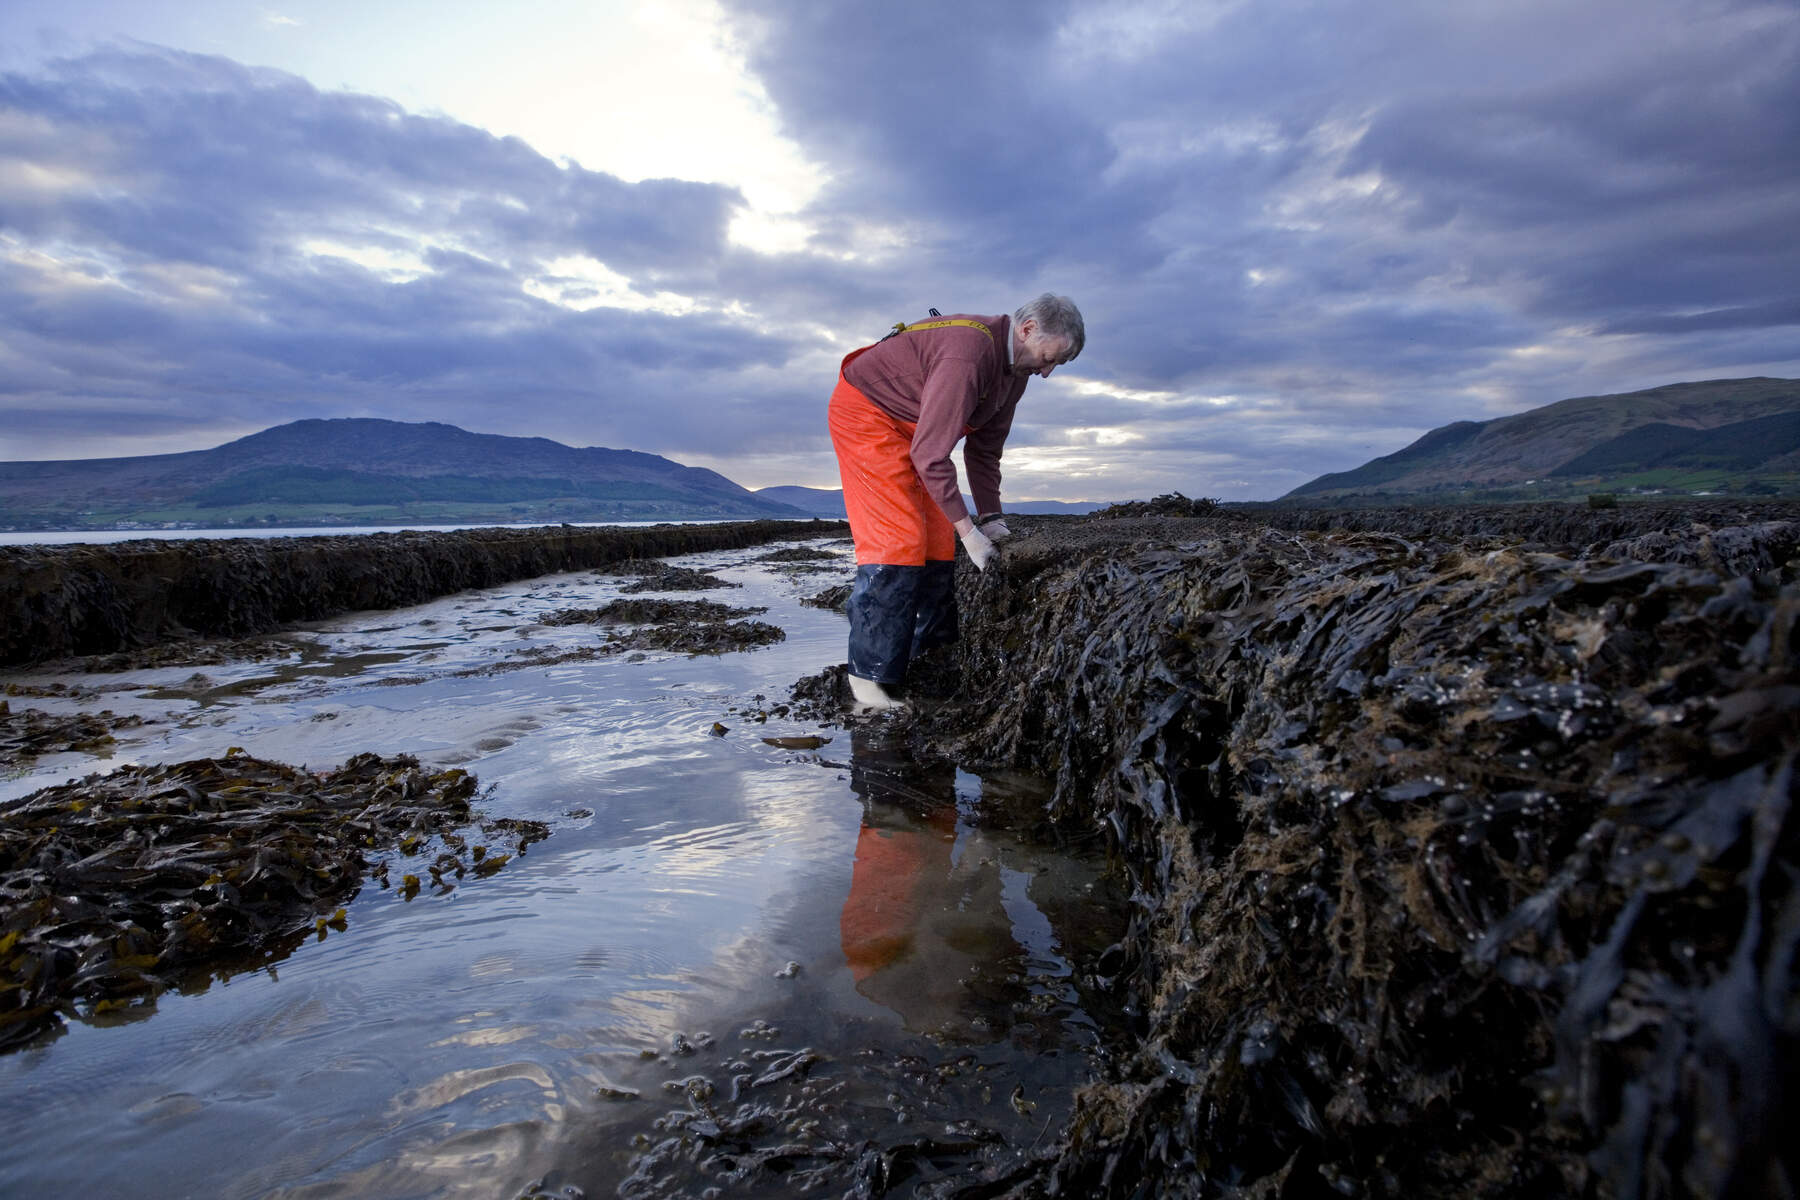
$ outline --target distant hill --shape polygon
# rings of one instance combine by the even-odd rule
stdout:
[[[809,512],[754,494],[716,473],[641,452],[594,447],[576,449],[551,440],[472,433],[449,424],[357,419],[293,421],[205,451],[124,458],[0,463],[0,527],[35,529],[190,524],[215,526],[479,521],[674,520],[808,516]]]
[[[828,490],[789,485],[758,488],[754,494],[760,498],[789,505],[815,516],[842,519],[846,516],[842,490]]]
[[[1504,499],[1551,498],[1594,491],[1800,493],[1800,380],[1762,378],[1672,384],[1633,393],[1573,398],[1511,416],[1481,422],[1457,421],[1435,429],[1396,453],[1371,460],[1355,470],[1324,475],[1288,493],[1283,500],[1308,499],[1317,501],[1457,497]]]
[[[754,493],[759,497],[788,504],[816,516],[842,518],[846,515],[842,491],[790,486],[760,488]],[[1080,502],[1024,501],[1017,503],[1005,502],[1006,511],[1024,514],[1057,514],[1080,515],[1106,507],[1109,502]],[[965,501],[973,511],[973,501],[965,495]]]

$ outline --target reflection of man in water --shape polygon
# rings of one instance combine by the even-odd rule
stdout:
[[[1005,1033],[1010,1002],[1022,994],[1017,985],[999,986],[1023,956],[1002,901],[1003,876],[993,851],[976,832],[965,831],[959,851],[954,769],[947,767],[922,768],[900,749],[883,744],[871,730],[852,732],[851,786],[865,803],[851,886],[840,919],[842,949],[860,994],[899,1013],[909,1028],[921,1032],[939,1031],[964,1037],[993,1038]]]

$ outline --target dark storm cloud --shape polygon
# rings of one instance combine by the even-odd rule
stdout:
[[[791,133],[835,173],[817,215],[848,244],[883,224],[914,232],[911,253],[879,264],[897,297],[978,297],[991,306],[1045,286],[1073,294],[1089,316],[1089,349],[1069,372],[1143,391],[1255,397],[1255,413],[1234,405],[1184,415],[1210,444],[1243,448],[1276,435],[1301,445],[1291,461],[1312,474],[1354,466],[1450,419],[1481,419],[1579,394],[1623,390],[1772,363],[1793,368],[1800,225],[1800,23],[1792,6],[1678,1],[1365,5],[1333,2],[973,6],[923,3],[903,11],[741,0],[754,63]],[[1166,404],[1047,394],[1035,384],[1020,433],[1050,443],[1064,424],[1167,425]],[[1765,338],[1700,335],[1763,328]]]
[[[103,238],[137,252],[191,262],[234,264],[266,247],[270,234],[299,221],[312,228],[391,220],[412,235],[454,230],[478,250],[601,253],[624,268],[719,254],[738,194],[716,186],[664,180],[628,185],[608,175],[556,166],[517,138],[499,138],[447,118],[415,116],[378,97],[322,92],[296,77],[209,57],[147,48],[104,52],[62,64],[47,78],[0,78],[0,104],[42,123],[28,149],[37,163],[101,170],[129,191],[96,190],[76,197],[14,197],[8,219],[25,233],[70,233]]]
[[[1697,313],[1639,317],[1612,321],[1606,328],[1606,332],[1627,333],[1682,333],[1702,331],[1800,325],[1800,298],[1753,306],[1740,306]]]
[[[979,268],[1001,281],[1028,279],[1051,243],[1064,255],[1138,272],[1154,265],[1164,251],[1143,229],[1168,198],[1150,178],[1116,185],[1106,180],[1118,154],[1106,130],[1082,111],[1087,97],[1030,84],[1048,70],[1069,4],[978,6],[935,0],[902,6],[790,5],[768,2],[756,10],[758,36],[751,62],[778,104],[788,131],[812,154],[839,168],[819,205],[830,249],[857,249],[864,220],[905,220],[921,264],[941,268],[977,252]]]
[[[1424,96],[1382,112],[1345,165],[1345,171],[1380,170],[1439,224],[1454,222],[1467,227],[1478,270],[1491,279],[1526,277],[1531,309],[1561,316],[1603,316],[1608,329],[1668,329],[1692,308],[1733,309],[1733,324],[1793,324],[1800,246],[1791,229],[1800,201],[1800,44],[1791,25],[1782,36],[1754,29],[1722,33],[1716,41],[1674,47],[1654,61],[1600,62],[1581,79],[1519,93]]]
[[[417,117],[374,97],[321,92],[291,75],[141,46],[63,62],[40,74],[0,76],[0,164],[6,164],[0,249],[0,342],[18,368],[8,373],[9,410],[36,416],[9,420],[8,452],[30,454],[16,439],[96,431],[104,411],[108,428],[132,434],[178,406],[187,422],[239,428],[297,416],[369,411],[404,419],[435,419],[452,410],[479,428],[519,420],[518,403],[541,404],[540,425],[576,442],[609,436],[637,449],[728,449],[755,423],[706,377],[787,361],[797,343],[703,311],[686,314],[561,306],[525,290],[533,279],[579,301],[584,287],[556,264],[584,254],[635,280],[682,277],[702,304],[715,299],[728,222],[742,201],[736,190],[669,179],[635,184],[547,160],[517,139],[501,139],[444,118]]]
[[[120,48],[0,79],[0,398],[48,414],[180,412],[239,432],[300,415],[381,415],[746,462],[763,453],[825,464],[801,483],[829,484],[832,469],[819,415],[837,355],[926,310],[1004,312],[1043,289],[1074,295],[1088,317],[1088,349],[1057,381],[1033,382],[1015,429],[1018,451],[1081,450],[1090,486],[1133,495],[1135,477],[1199,494],[1264,495],[1398,449],[1428,429],[1583,395],[1734,374],[1796,374],[1800,288],[1800,14],[1792,5],[1680,0],[1392,0],[1204,0],[867,6],[726,0],[785,132],[828,181],[804,214],[815,235],[803,253],[753,254],[728,239],[740,194],[709,183],[622,180],[549,161],[530,146],[368,96],[322,92],[293,76],[151,47]],[[633,312],[570,259],[601,260],[642,297],[672,292],[693,305]],[[1075,498],[1043,467],[1034,494]]]

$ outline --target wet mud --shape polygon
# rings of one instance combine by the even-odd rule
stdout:
[[[1134,891],[1130,930],[1096,968],[1129,1016],[1129,1049],[1024,1165],[961,1180],[950,1195],[1795,1195],[1800,1151],[1782,1132],[1800,1047],[1800,889],[1793,802],[1800,737],[1800,525],[1759,506],[1746,524],[1624,507],[1517,515],[1464,530],[1465,510],[1385,510],[1413,531],[1289,531],[1232,517],[1009,518],[1016,535],[985,574],[958,568],[963,627],[945,699],[920,698],[891,723],[927,755],[1044,771],[1056,780],[1041,826],[1106,839]],[[843,700],[840,670],[798,684],[794,707],[827,714]]]
[[[490,876],[549,832],[541,823],[508,819],[483,822],[470,806],[477,780],[459,769],[430,773],[409,757],[355,756],[337,770],[317,774],[233,752],[224,758],[135,767],[39,790],[0,809],[0,1051],[36,1043],[73,1020],[112,1022],[146,1015],[164,990],[202,991],[212,979],[272,965],[306,939],[345,929],[345,905],[371,876],[406,900],[426,890],[444,893],[466,876]]]
[[[0,546],[0,664],[34,663],[61,657],[133,651],[178,637],[240,637],[351,611],[396,608],[460,591],[561,572],[697,552],[813,537],[843,529],[842,523],[761,521],[706,525],[668,525],[645,528],[569,527],[385,533],[338,536],[171,541],[147,540],[104,545]],[[673,585],[659,578],[641,590],[666,590]]]

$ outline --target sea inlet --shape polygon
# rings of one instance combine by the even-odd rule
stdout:
[[[415,757],[421,778],[459,769],[475,778],[468,821],[370,848],[353,894],[268,952],[225,958],[113,1003],[77,996],[0,1056],[0,1194],[165,1197],[789,1195],[800,1187],[906,1193],[1002,1170],[1066,1123],[1075,1088],[1096,1074],[1116,1021],[1092,965],[1122,931],[1124,907],[1090,845],[1051,845],[1014,836],[984,814],[1034,803],[1041,779],[915,763],[880,721],[821,720],[789,703],[793,682],[842,660],[847,625],[839,611],[801,602],[848,580],[854,565],[846,539],[819,538],[604,568],[461,592],[405,609],[349,614],[257,636],[0,670],[11,730],[0,775],[0,824],[41,790],[100,773],[194,762],[222,793],[268,764],[291,764],[307,779],[368,754]]]

